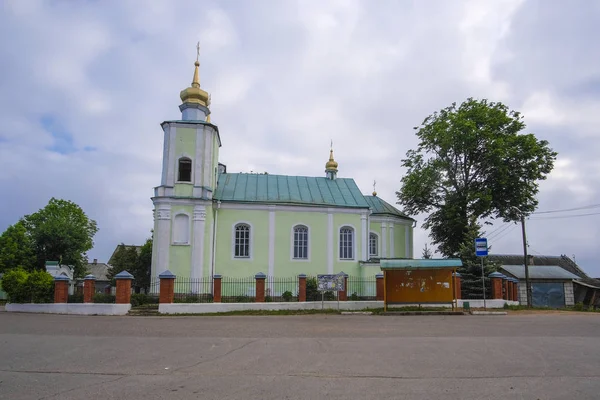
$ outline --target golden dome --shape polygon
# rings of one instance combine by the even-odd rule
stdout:
[[[333,155],[333,149],[330,150],[330,155],[329,160],[326,164],[326,170],[336,170],[337,172],[338,163],[334,160]]]
[[[199,62],[198,59],[195,63],[195,69],[193,79],[191,86],[185,89],[180,92],[180,97],[183,103],[190,103],[199,104],[208,107],[210,103],[209,100],[209,95],[207,92],[200,88],[199,77]]]

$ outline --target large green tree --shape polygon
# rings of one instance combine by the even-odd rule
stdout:
[[[33,243],[25,227],[22,222],[18,222],[8,227],[0,236],[0,273],[5,272],[20,267],[26,270],[31,270],[35,267],[36,261]]]
[[[152,254],[152,238],[148,238],[144,245],[138,248],[137,246],[127,246],[121,242],[113,257],[111,267],[108,272],[108,278],[112,280],[114,276],[122,271],[126,270],[134,276],[133,287],[137,293],[150,287],[150,277]]]
[[[87,257],[86,252],[93,248],[93,238],[98,230],[96,222],[88,217],[79,205],[67,200],[52,198],[46,206],[35,213],[22,217],[22,223],[33,244],[37,268],[44,268],[46,261],[53,260],[58,261],[64,265],[68,265],[74,267],[74,277],[82,277],[86,274]]]
[[[469,98],[459,106],[455,103],[425,118],[421,125],[415,128],[419,143],[416,149],[409,150],[401,163],[408,171],[402,179],[402,187],[397,193],[399,202],[409,214],[427,213],[423,227],[430,229],[430,238],[444,256],[459,256],[461,249],[470,239],[473,227],[482,219],[492,219],[499,218],[505,221],[514,221],[518,219],[520,212],[527,214],[533,212],[537,205],[538,182],[551,172],[557,155],[545,140],[538,140],[532,133],[522,134],[526,126],[520,113],[509,109],[502,103]]]

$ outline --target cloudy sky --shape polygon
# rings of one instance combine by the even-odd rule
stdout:
[[[401,159],[416,143],[413,129],[430,113],[471,96],[503,102],[524,114],[528,131],[549,142],[559,154],[554,173],[541,184],[539,211],[579,208],[600,203],[600,48],[600,2],[595,0],[417,1],[315,1],[306,0],[240,1],[120,1],[5,0],[0,3],[0,209],[0,232],[19,218],[44,206],[52,196],[76,201],[100,225],[90,257],[106,261],[117,243],[142,244],[152,228],[152,188],[160,183],[163,120],[179,118],[179,91],[191,83],[196,42],[201,41],[201,85],[212,94],[212,121],[219,125],[223,146],[219,155],[230,171],[322,176],[331,139],[342,177],[353,177],[366,195],[376,179],[378,195],[393,204],[402,176]],[[569,255],[593,276],[600,276],[599,207],[533,216],[526,223],[531,254]],[[520,226],[499,224],[487,229],[494,253],[522,253]],[[428,233],[417,228],[414,252],[419,257]]]

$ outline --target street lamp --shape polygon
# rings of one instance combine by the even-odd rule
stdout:
[[[521,221],[522,229],[523,247],[524,259],[525,279],[526,289],[527,303],[527,307],[532,307],[532,296],[529,278],[528,258],[527,249],[527,245],[525,225],[525,215],[518,207],[513,206],[511,207],[519,212]]]

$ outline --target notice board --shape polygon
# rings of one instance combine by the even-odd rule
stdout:
[[[454,300],[454,286],[452,280],[452,275],[453,269],[444,269],[397,270],[385,270],[386,300],[386,304],[399,303],[452,303]]]

